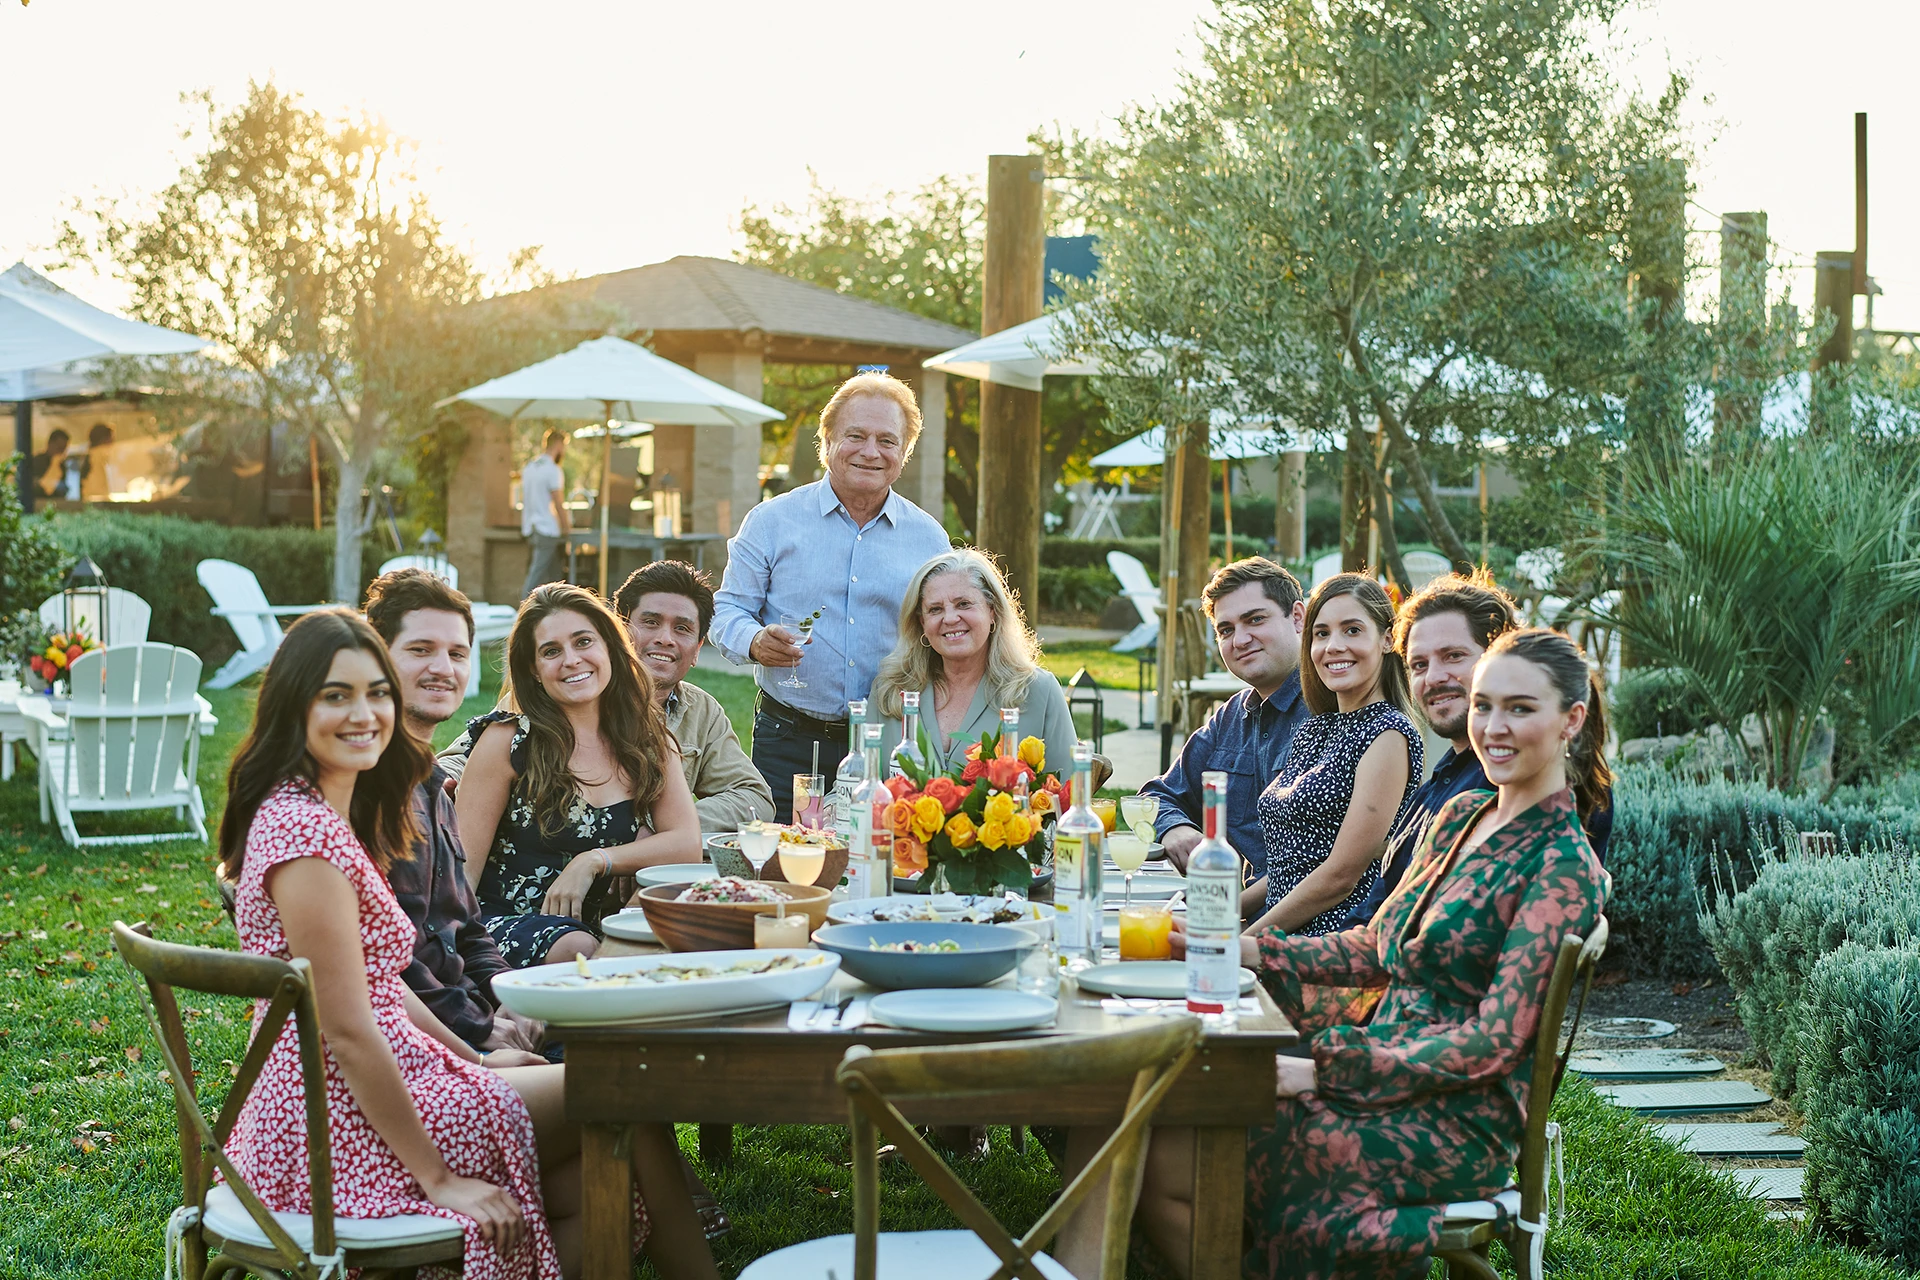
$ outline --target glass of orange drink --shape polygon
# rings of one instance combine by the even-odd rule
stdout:
[[[1117,802],[1111,798],[1096,798],[1090,801],[1090,808],[1100,819],[1107,834],[1112,834],[1116,828],[1118,817]]]
[[[1172,914],[1164,903],[1126,905],[1119,913],[1119,952],[1121,960],[1165,960],[1171,958],[1170,938]]]

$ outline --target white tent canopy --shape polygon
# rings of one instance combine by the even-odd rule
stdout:
[[[101,357],[187,354],[209,345],[196,336],[127,319],[88,304],[20,262],[0,274],[0,401],[26,401],[64,395],[95,394],[102,390],[91,366]]]
[[[1216,421],[1209,432],[1209,458],[1215,461],[1252,459],[1294,452],[1312,452],[1315,448],[1313,442],[1291,430],[1262,423],[1224,426]],[[1165,458],[1166,432],[1164,427],[1156,426],[1092,458],[1089,464],[1096,467],[1147,467],[1163,465]]]
[[[1062,341],[1056,331],[1073,308],[1066,308],[1011,327],[932,357],[923,363],[926,368],[1032,391],[1042,391],[1042,379],[1050,375],[1096,375],[1107,371],[1106,366],[1094,358],[1061,351]]]
[[[464,401],[511,418],[516,417],[637,421],[702,426],[749,426],[783,418],[784,414],[635,344],[613,336],[589,340],[568,352],[479,385],[441,402]]]

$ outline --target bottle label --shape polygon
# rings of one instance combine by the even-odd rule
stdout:
[[[1201,873],[1189,875],[1187,883],[1188,928],[1190,932],[1208,934],[1238,934],[1240,924],[1238,906],[1239,886],[1236,880],[1226,875]]]
[[[1060,901],[1079,889],[1081,883],[1083,862],[1083,841],[1078,835],[1056,834],[1054,845],[1056,900]]]

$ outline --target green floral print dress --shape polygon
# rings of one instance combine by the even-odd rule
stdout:
[[[1568,934],[1587,934],[1601,915],[1607,878],[1582,831],[1571,790],[1546,798],[1469,851],[1460,845],[1495,797],[1484,791],[1464,792],[1442,808],[1401,884],[1368,925],[1323,936],[1289,936],[1275,929],[1258,937],[1264,980],[1283,1009],[1311,1034],[1317,1081],[1313,1093],[1278,1101],[1274,1126],[1250,1134],[1247,1275],[1307,1280],[1355,1277],[1424,1277],[1448,1202],[1483,1197],[1508,1186],[1518,1153],[1540,1011],[1559,945]],[[1351,1007],[1354,988],[1384,988],[1365,1025],[1331,1024],[1330,1011]]]

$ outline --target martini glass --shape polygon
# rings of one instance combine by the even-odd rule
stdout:
[[[780,834],[778,826],[755,822],[743,828],[739,833],[739,849],[752,866],[755,880],[760,878],[764,867],[778,849]]]
[[[1150,846],[1154,835],[1153,825],[1157,817],[1158,802],[1153,797],[1136,795],[1123,798],[1121,802],[1121,815],[1128,828]]]
[[[1147,842],[1132,832],[1116,833],[1108,838],[1108,855],[1123,874],[1125,887],[1123,909],[1131,907],[1131,879],[1144,862],[1147,850]]]

